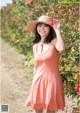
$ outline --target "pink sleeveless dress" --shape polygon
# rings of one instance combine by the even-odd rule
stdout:
[[[26,106],[30,106],[34,109],[45,109],[46,111],[50,110],[52,111],[56,111],[60,109],[64,110],[65,105],[64,96],[64,92],[62,82],[61,76],[58,68],[59,64],[59,56],[60,56],[58,51],[56,49],[54,44],[55,44],[54,42],[56,41],[52,40],[49,44],[49,46],[44,53],[38,54],[37,54],[39,51],[40,46],[39,44],[35,44],[33,47],[34,55],[34,66],[35,70],[34,77],[33,79],[30,93],[26,102]]]

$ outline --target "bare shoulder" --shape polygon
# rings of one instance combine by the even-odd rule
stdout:
[[[36,44],[34,44],[33,47],[34,49],[36,46]]]
[[[55,45],[57,41],[57,38],[54,38],[52,41],[53,45]]]
[[[33,54],[35,57],[36,49],[36,44],[34,44],[33,47]]]
[[[54,38],[54,43],[58,42],[57,41],[57,38]]]

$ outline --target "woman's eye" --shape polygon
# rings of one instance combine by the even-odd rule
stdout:
[[[44,24],[39,24],[38,27],[43,27],[41,26],[46,27],[47,27],[49,26],[45,24],[43,25]]]
[[[38,27],[41,27],[43,25],[38,25]]]
[[[44,27],[48,27],[47,23],[46,25],[45,23]]]

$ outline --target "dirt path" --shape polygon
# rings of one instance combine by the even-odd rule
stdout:
[[[3,104],[8,104],[9,106],[9,113],[27,113],[27,110],[24,105],[28,94],[29,93],[29,89],[31,84],[32,74],[32,69],[31,69],[27,67],[27,68],[23,65],[25,60],[26,59],[24,55],[18,54],[15,50],[15,49],[10,46],[8,45],[10,44],[3,42],[5,41],[1,41],[1,61],[0,65],[1,69],[1,82],[0,80],[1,88],[1,101],[0,103]]]
[[[15,49],[11,47],[8,43],[6,43],[3,41],[1,41],[1,59],[0,63],[1,71],[1,82],[0,80],[1,88],[1,105],[6,104],[8,104],[9,108],[9,113],[32,113],[32,109],[30,108],[27,109],[24,105],[26,100],[29,93],[30,85],[31,87],[32,76],[32,72],[33,70],[25,66],[25,59],[26,59],[24,55],[18,54]],[[73,113],[69,110],[71,110],[73,106],[76,106],[76,102],[78,101],[71,99],[71,96],[68,100],[68,98],[66,98],[66,106],[68,110],[68,112],[67,113]],[[57,113],[66,113],[64,112],[60,111]]]

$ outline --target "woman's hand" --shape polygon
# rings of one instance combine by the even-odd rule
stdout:
[[[54,22],[53,27],[55,31],[58,30],[60,30],[60,21],[56,19],[53,19]]]

